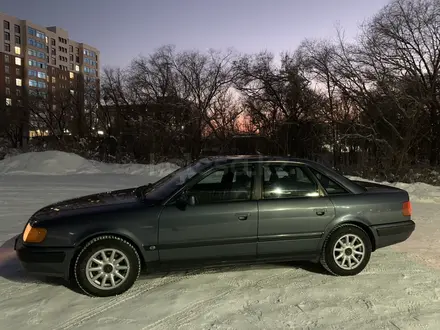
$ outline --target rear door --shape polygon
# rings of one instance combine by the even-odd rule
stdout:
[[[326,227],[335,218],[335,210],[332,202],[320,188],[315,178],[306,166],[299,164],[287,162],[274,162],[272,163],[263,163],[259,173],[261,185],[261,197],[258,202],[259,214],[258,239],[257,253],[258,257],[275,257],[288,256],[300,259],[312,257],[318,253],[319,243]]]

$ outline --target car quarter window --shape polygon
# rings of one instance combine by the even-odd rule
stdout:
[[[299,197],[318,197],[320,196],[318,184],[311,178],[309,174],[302,166],[288,163],[274,163],[272,164],[263,164],[263,184],[262,191],[264,199],[301,198]]]
[[[251,199],[253,184],[255,176],[255,166],[252,164],[231,164],[233,165],[223,166],[213,171],[199,181],[188,190],[188,195],[194,196],[196,200],[196,204],[206,204],[224,202],[246,201]]]
[[[313,174],[317,179],[328,195],[333,195],[348,194],[351,193],[339,184],[332,180],[327,176],[319,172],[312,168],[310,168],[310,169]]]

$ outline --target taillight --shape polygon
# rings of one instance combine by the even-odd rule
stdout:
[[[412,214],[412,206],[410,201],[406,201],[408,202],[404,202],[402,208],[402,214],[405,216],[411,216]]]

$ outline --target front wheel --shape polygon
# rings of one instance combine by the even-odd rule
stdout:
[[[321,257],[321,263],[325,269],[334,275],[343,276],[347,276],[356,275],[362,271],[369,262],[372,250],[372,246],[371,241],[367,233],[361,228],[357,226],[348,224],[341,226],[332,232],[327,239],[324,245]]]
[[[139,276],[141,268],[141,262],[138,254],[134,246],[127,241],[121,238],[113,236],[102,236],[93,239],[85,245],[78,255],[75,262],[74,269],[75,280],[80,289],[89,295],[99,297],[106,297],[121,294],[131,288]]]

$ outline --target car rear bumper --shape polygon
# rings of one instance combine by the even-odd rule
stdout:
[[[402,242],[406,240],[410,237],[412,233],[415,229],[415,222],[411,220],[401,222],[382,225],[373,226],[373,228],[376,232],[377,236],[376,244],[376,248],[381,248]]]
[[[32,274],[46,276],[61,277],[67,280],[69,279],[69,270],[74,251],[74,248],[53,248],[29,246],[23,244],[22,235],[19,235],[16,239],[14,247],[18,258],[26,271]]]

